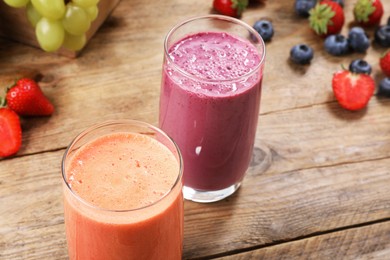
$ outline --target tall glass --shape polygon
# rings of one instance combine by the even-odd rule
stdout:
[[[259,34],[250,26],[240,20],[226,16],[214,15],[209,15],[190,19],[179,24],[169,31],[164,42],[165,53],[164,57],[160,101],[159,126],[177,143],[182,153],[184,164],[184,198],[199,202],[211,202],[220,200],[232,194],[239,188],[251,160],[258,120],[261,94],[261,86],[265,56],[265,45]]]
[[[183,235],[182,159],[179,150],[174,142],[163,132],[157,128],[143,122],[125,120],[107,122],[91,127],[80,134],[74,139],[65,152],[62,163],[65,227],[68,245],[69,259],[77,259],[181,259],[182,255]]]

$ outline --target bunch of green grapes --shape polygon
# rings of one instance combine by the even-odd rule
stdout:
[[[35,28],[35,32],[38,42],[43,50],[50,52],[56,51],[62,46],[68,49],[76,51],[82,49],[86,43],[86,33],[89,29],[92,21],[94,21],[98,15],[98,4],[99,0],[4,0],[5,3],[12,7],[19,8],[25,7],[28,20]]]

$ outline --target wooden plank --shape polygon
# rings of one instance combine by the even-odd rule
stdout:
[[[388,259],[390,255],[389,240],[390,242],[390,221],[387,222],[330,233],[292,242],[288,242],[272,246],[239,254],[235,254],[230,256],[217,258],[215,259],[226,260],[263,259],[274,259],[281,260],[286,259],[290,260],[299,259]]]
[[[337,230],[342,229],[343,245],[351,255],[378,258],[388,253],[389,246],[382,241],[374,248],[373,236],[387,237],[387,221],[357,230],[355,226],[388,219],[390,215],[390,174],[388,166],[390,162],[390,100],[373,98],[366,110],[353,113],[341,109],[335,101],[330,88],[331,73],[354,58],[363,57],[374,65],[374,78],[380,78],[377,58],[383,49],[373,46],[365,55],[353,54],[343,57],[332,57],[324,52],[322,40],[310,33],[306,20],[296,17],[289,1],[267,1],[265,5],[252,6],[241,19],[251,24],[260,17],[268,16],[273,19],[276,30],[275,38],[267,46],[267,59],[261,112],[254,156],[248,175],[238,193],[223,201],[212,204],[185,203],[185,235],[184,258],[208,257],[244,249],[265,247],[308,236],[309,249],[314,252],[316,248],[330,252],[331,246],[337,244]],[[163,52],[162,45],[165,35],[173,25],[189,16],[202,15],[212,12],[210,1],[162,1],[155,10],[146,1],[134,0],[121,2],[90,42],[79,58],[72,60],[8,41],[0,39],[0,77],[1,85],[14,80],[16,76],[27,75],[39,78],[43,89],[56,106],[56,112],[52,117],[23,119],[23,146],[17,157],[0,161],[0,259],[67,259],[63,222],[59,166],[64,149],[75,135],[92,124],[108,119],[131,118],[157,124],[159,90]],[[299,42],[309,43],[316,49],[315,58],[310,66],[299,67],[288,62],[289,46]],[[273,257],[273,246],[253,253]],[[345,12],[350,22],[353,2],[346,2]],[[357,243],[354,235],[367,236],[368,244]],[[384,2],[386,18],[390,10],[390,2]],[[291,244],[281,244],[279,254]],[[327,238],[331,238],[330,246],[324,250]],[[317,236],[324,232],[333,232],[326,235]]]
[[[260,116],[254,156],[254,160],[261,165],[260,172],[283,172],[308,168],[369,160],[385,158],[390,156],[390,136],[384,133],[390,132],[390,119],[386,115],[390,113],[389,99],[381,99],[374,97],[368,109],[357,112],[351,112],[341,109],[337,103],[332,103],[292,110],[281,111]]]
[[[210,4],[207,0],[196,4],[172,0],[161,3],[161,10],[168,10],[157,15],[142,1],[134,1],[130,4],[121,2],[83,52],[82,56],[74,60],[56,56],[23,46],[14,47],[14,43],[1,42],[0,47],[0,76],[10,80],[2,82],[2,88],[7,83],[22,75],[34,75],[40,78],[42,87],[57,108],[53,117],[42,119],[27,119],[24,125],[23,146],[19,155],[64,148],[75,134],[92,124],[103,120],[119,118],[129,118],[138,119],[157,124],[159,90],[161,77],[161,66],[163,55],[163,39],[170,28],[179,21],[188,17],[188,13],[195,15],[211,13]],[[329,145],[343,143],[346,138],[351,152],[354,145],[361,151],[366,131],[387,131],[386,116],[389,112],[388,101],[372,99],[367,110],[356,113],[349,113],[338,107],[331,92],[330,83],[332,72],[340,68],[341,63],[347,64],[350,60],[359,56],[354,54],[343,57],[331,57],[323,51],[323,42],[308,30],[307,21],[296,16],[288,3],[267,2],[267,5],[253,7],[243,14],[242,20],[251,24],[261,16],[273,17],[277,30],[274,39],[267,46],[267,58],[257,145],[261,150],[263,146],[273,149],[286,158],[285,162],[292,166],[296,162],[291,156],[297,159],[308,158],[304,152],[297,154],[295,149],[306,148],[313,145],[305,141],[309,138],[317,138],[314,149],[318,150],[327,145],[324,140],[317,139],[327,135],[328,140],[333,139],[329,132],[341,128]],[[289,45],[296,42],[307,42],[313,45],[316,51],[315,59],[310,66],[298,67],[288,62]],[[377,77],[379,68],[377,59],[380,54],[380,48],[370,48],[365,58],[372,62]],[[373,159],[383,156],[373,147],[366,152],[360,152],[359,157],[348,157],[348,160]],[[389,145],[385,137],[372,134],[371,146],[380,145],[382,150]],[[278,144],[284,145],[289,142],[289,136],[304,147],[277,148]],[[333,160],[322,150],[322,158],[316,158],[316,165],[324,165],[320,161]],[[352,3],[348,3],[344,11],[351,20]],[[362,132],[359,136],[351,137],[349,131],[356,128]],[[285,117],[286,123],[283,127],[280,122],[275,122],[279,116]],[[341,150],[328,147],[336,158]],[[296,108],[308,108],[295,112],[283,111]],[[347,158],[341,158],[333,163],[342,163]],[[281,129],[276,129],[267,123],[279,125]],[[279,132],[284,131],[283,136],[275,134],[275,130]],[[390,3],[384,3],[388,11]],[[268,115],[280,111],[282,114]],[[303,130],[301,124],[309,126]],[[313,106],[316,112],[309,112]],[[86,108],[80,112],[81,106]],[[309,136],[303,136],[302,131]]]
[[[274,3],[268,1],[263,9],[254,8],[253,12],[247,13],[243,19],[250,24],[252,24],[261,17],[267,17],[273,21],[275,32],[272,42],[266,43],[266,50],[267,54],[266,58],[263,88],[263,92],[261,112],[266,113],[300,107],[312,106],[335,101],[331,87],[331,80],[334,72],[341,70],[343,65],[347,69],[352,60],[360,58],[365,60],[372,66],[373,70],[372,76],[378,81],[384,77],[379,68],[379,58],[386,49],[375,44],[371,44],[365,53],[352,53],[342,56],[333,56],[327,53],[324,48],[324,40],[313,33],[309,27],[308,20],[297,16],[294,12],[293,7],[293,3],[288,1],[278,1]],[[310,64],[305,66],[298,66],[289,61],[289,53],[292,45],[306,43],[314,49],[314,57]],[[342,29],[341,34],[347,36],[350,28],[354,25],[353,8],[356,1],[345,1],[344,13],[345,15],[345,24]],[[383,1],[384,11],[382,24],[385,24],[390,14],[390,1]],[[373,42],[375,27],[365,28],[370,40]]]
[[[374,160],[390,156],[390,136],[383,134],[389,132],[390,126],[390,118],[386,115],[390,113],[389,101],[374,99],[369,109],[360,113],[353,113],[344,111],[335,103],[262,115],[260,117],[254,157],[262,165],[259,171],[280,172],[366,160]],[[47,91],[56,91],[56,112],[51,118],[25,119],[24,123],[23,146],[19,154],[25,154],[64,148],[77,133],[94,123],[110,119],[129,118],[141,120],[157,124],[158,98],[158,87],[144,86],[143,83],[148,74],[140,74],[137,79],[133,77],[131,86],[124,87],[120,79],[111,79],[101,80],[93,85],[89,83],[92,78],[72,79],[73,83],[80,87],[70,90],[65,87],[56,87]],[[112,85],[107,83],[117,81]]]
[[[238,193],[224,201],[218,203],[202,205],[188,202],[185,205],[185,257],[190,258],[203,257],[205,253],[216,254],[232,251],[241,248],[246,248],[277,243],[341,228],[378,220],[390,218],[390,171],[389,167],[390,159],[384,159],[359,163],[350,163],[329,167],[323,167],[270,174],[266,173],[261,174],[256,168],[260,165],[253,166]]]
[[[258,174],[258,165],[252,165],[248,175],[238,193],[221,202],[210,204],[201,204],[185,201],[185,223],[184,258],[206,257],[210,255],[218,255],[224,252],[232,252],[245,248],[264,246],[307,236],[313,236],[319,233],[390,218],[390,176],[389,167],[390,159],[375,160],[375,169],[372,162],[351,163],[334,167],[325,167],[270,174]],[[0,176],[0,252],[3,259],[54,259],[66,259],[66,247],[63,222],[63,214],[61,188],[60,163],[64,151],[60,150],[1,161]]]
[[[59,171],[62,152],[55,152],[37,156],[26,156],[22,158],[17,158],[1,162],[0,171],[0,254],[0,259],[65,259],[67,253],[62,204],[62,194],[60,173]]]

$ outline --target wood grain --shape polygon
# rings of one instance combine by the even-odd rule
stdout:
[[[388,259],[390,252],[388,245],[390,238],[390,226],[389,222],[385,222],[362,227],[353,228],[346,231],[335,232],[296,241],[268,247],[248,252],[225,257],[216,258],[220,260],[224,260],[265,259],[275,259],[282,260],[287,259],[291,260],[298,259]]]
[[[290,240],[354,226],[386,219],[390,217],[390,185],[389,159],[376,160],[376,167],[374,172],[370,161],[331,167],[324,167],[274,174],[258,174],[258,167],[262,166],[253,162],[248,175],[238,193],[227,199],[218,203],[210,204],[185,203],[185,225],[184,258],[196,258],[223,254],[249,248],[278,244]],[[1,174],[0,183],[0,196],[2,204],[0,208],[0,238],[0,251],[6,259],[42,259],[48,259],[54,254],[58,259],[66,258],[66,245],[64,231],[61,186],[60,162],[64,151],[49,152],[2,161],[2,169],[13,169]]]
[[[373,44],[365,54],[352,54],[341,57],[332,57],[323,50],[323,41],[310,31],[306,20],[295,15],[292,1],[267,1],[263,4],[252,4],[241,19],[251,25],[262,16],[272,19],[275,29],[275,35],[272,41],[266,44],[267,52],[261,111],[252,162],[242,186],[236,194],[218,203],[204,205],[185,201],[185,224],[184,259],[224,257],[234,259],[386,259],[390,249],[390,99],[372,97],[367,109],[357,112],[348,112],[339,107],[332,93],[330,84],[332,73],[340,69],[340,64],[348,65],[353,58],[363,58],[373,65],[373,77],[378,80],[384,76],[379,71],[378,59],[384,49]],[[62,206],[60,164],[65,148],[76,135],[90,125],[110,119],[137,119],[157,125],[159,96],[164,36],[173,25],[189,17],[213,13],[210,1],[148,1],[122,1],[90,40],[77,59],[72,59],[0,38],[0,89],[18,77],[29,76],[37,79],[45,93],[54,103],[56,110],[52,117],[34,118],[23,118],[23,145],[16,157],[0,160],[0,259],[67,259]],[[316,51],[311,65],[297,66],[288,61],[289,49],[296,43],[309,43]],[[347,24],[341,33],[346,34],[351,25],[353,1],[346,1],[345,11]],[[385,13],[383,23],[390,14],[390,2],[383,1]],[[367,29],[371,38],[375,29]]]
[[[280,243],[297,238],[314,235],[323,232],[358,225],[362,223],[388,219],[390,215],[390,188],[389,159],[376,161],[374,172],[371,162],[358,163],[293,171],[275,174],[259,174],[256,166],[252,166],[239,192],[230,198],[220,203],[209,205],[200,205],[189,202],[185,204],[185,243],[186,253],[189,258],[203,257],[203,252],[218,254],[239,249]]]
[[[62,196],[60,166],[62,152],[56,152],[42,154],[38,156],[26,156],[1,162],[0,193],[1,202],[0,211],[0,259],[65,259],[67,255],[62,203]],[[14,160],[18,160],[16,165]]]

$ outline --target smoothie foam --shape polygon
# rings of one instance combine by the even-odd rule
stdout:
[[[115,210],[128,210],[140,208],[149,205],[158,200],[174,186],[179,170],[179,166],[176,160],[166,147],[155,140],[146,136],[126,133],[103,136],[88,144],[75,155],[69,166],[67,180],[73,191],[86,201],[102,209]]]

